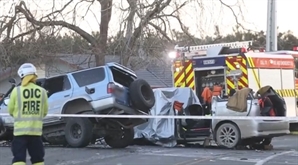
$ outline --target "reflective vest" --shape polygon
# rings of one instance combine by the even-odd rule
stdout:
[[[29,83],[27,86],[23,87],[24,86],[19,86],[13,89],[12,94],[11,92],[10,100],[8,104],[8,108],[10,115],[14,117],[14,136],[29,135],[38,136],[42,136],[43,118],[48,114],[48,98],[45,89],[33,83]]]
[[[219,85],[214,85],[213,88],[213,94],[212,92],[213,96],[217,96],[221,95],[222,87],[218,86]]]

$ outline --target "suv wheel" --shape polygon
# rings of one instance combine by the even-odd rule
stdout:
[[[146,113],[148,113],[150,109],[154,106],[155,102],[155,97],[152,89],[148,83],[144,80],[142,79],[138,79],[131,83],[129,90],[131,99],[131,100],[133,104],[135,107],[136,108]]]
[[[67,119],[67,122],[65,128],[65,138],[68,144],[72,147],[79,147],[77,148],[85,147],[89,145],[91,141],[93,133],[92,134],[93,126],[93,125],[91,121],[87,118],[69,118],[71,119]]]
[[[104,137],[105,141],[110,147],[115,148],[125,148],[131,144],[132,144],[134,137],[134,128],[126,129],[120,126],[119,127],[116,131],[115,129],[115,134],[114,132]]]
[[[238,126],[232,123],[223,123],[216,129],[215,134],[216,141],[219,146],[224,147],[230,149],[234,148],[240,143],[241,139],[240,131],[238,127]]]

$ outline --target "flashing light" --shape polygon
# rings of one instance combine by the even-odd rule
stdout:
[[[181,70],[179,69],[181,68],[177,67],[175,68],[176,72],[179,72]]]
[[[236,69],[240,69],[240,65],[238,64],[236,64]]]
[[[170,52],[168,55],[169,58],[173,59],[177,57],[177,53],[175,52]]]
[[[296,47],[293,47],[293,51],[298,51],[298,46],[294,46]]]

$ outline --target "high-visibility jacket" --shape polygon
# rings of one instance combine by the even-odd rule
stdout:
[[[14,117],[14,136],[29,135],[38,136],[42,136],[43,118],[48,114],[48,97],[45,90],[41,87],[33,83],[29,83],[28,85],[24,86],[19,86],[14,88],[11,94],[9,103],[8,104],[8,109],[11,116]]]
[[[212,92],[209,87],[205,87],[203,90],[203,93],[202,91],[201,96],[204,102],[207,103],[211,103],[212,96]]]
[[[213,91],[212,95],[214,96],[218,96],[221,95],[222,89],[223,88],[218,85],[214,85],[213,87]]]

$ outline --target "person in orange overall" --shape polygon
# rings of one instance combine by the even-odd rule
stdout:
[[[212,92],[208,86],[206,86],[203,90],[201,94],[201,96],[203,100],[203,107],[205,114],[206,116],[206,114],[210,114],[211,107],[212,93]]]
[[[215,85],[213,87],[213,91],[212,95],[215,96],[221,96],[222,91],[222,87],[217,83],[215,83]]]

